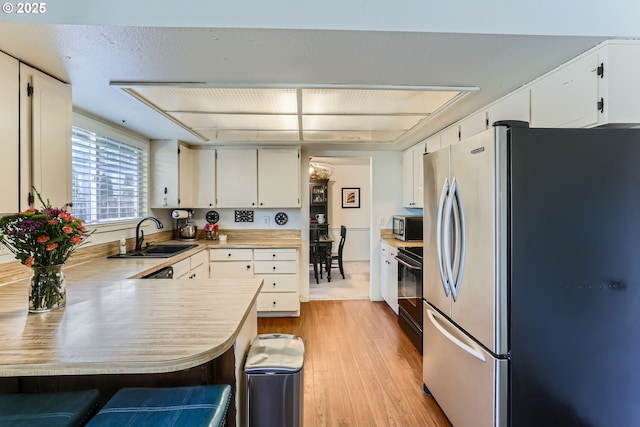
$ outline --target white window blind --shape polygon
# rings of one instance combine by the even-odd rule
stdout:
[[[148,150],[144,148],[122,142],[79,127],[74,126],[72,134],[72,195],[74,216],[85,219],[87,224],[97,224],[136,219],[147,215],[147,192],[148,184],[147,180]]]

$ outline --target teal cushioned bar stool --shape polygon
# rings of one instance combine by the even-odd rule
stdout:
[[[183,426],[194,427],[198,426],[219,427],[224,425],[226,412],[230,401],[231,389],[230,385],[211,385],[180,387],[156,388],[123,388],[117,392],[86,426],[91,427],[152,426],[156,427],[167,426],[178,427]]]
[[[0,426],[5,427],[69,427],[84,426],[88,419],[97,411],[99,402],[99,391],[93,389],[82,391],[46,393],[18,393],[0,394]]]

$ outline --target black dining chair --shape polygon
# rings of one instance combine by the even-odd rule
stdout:
[[[329,268],[330,259],[330,255],[327,251],[327,244],[320,242],[321,238],[321,233],[319,229],[310,229],[310,262],[313,266],[316,282],[317,284],[322,277],[322,272],[324,268]]]
[[[338,267],[343,279],[345,279],[343,264],[343,250],[346,238],[346,233],[347,231],[345,226],[341,224],[340,231],[340,236],[341,236],[337,251],[337,253],[332,253],[327,263],[327,268],[329,271],[334,265]]]

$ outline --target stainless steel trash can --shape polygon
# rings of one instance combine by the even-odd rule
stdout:
[[[260,334],[254,339],[248,352],[245,364],[245,371],[247,383],[247,413],[248,427],[302,427],[303,399],[302,373],[304,356],[304,345],[301,337],[287,334]]]

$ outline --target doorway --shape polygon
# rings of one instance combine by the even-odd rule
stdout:
[[[343,254],[345,278],[343,279],[337,268],[333,268],[331,282],[327,280],[325,273],[317,284],[312,268],[309,274],[309,300],[332,299],[370,299],[371,291],[371,280],[370,276],[371,258],[370,246],[372,229],[371,224],[371,188],[371,157],[324,157],[314,156],[309,158],[309,182],[318,183],[317,179],[327,178],[326,226],[329,237],[335,242],[334,253],[340,238],[340,226],[345,225],[347,232]],[[313,201],[312,186],[309,185],[309,226],[315,226],[315,217],[319,208]]]

